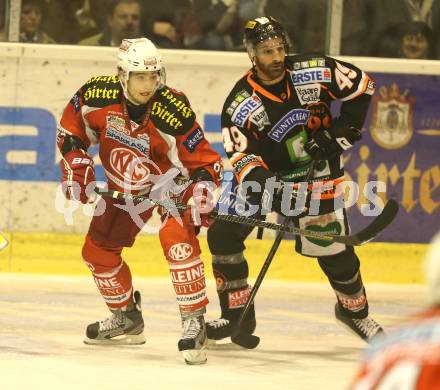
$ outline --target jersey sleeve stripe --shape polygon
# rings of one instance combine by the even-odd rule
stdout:
[[[263,165],[256,162],[251,162],[244,167],[237,176],[237,179],[238,183],[242,183],[247,175],[255,168],[257,167],[261,167]]]
[[[243,158],[246,154],[237,152],[235,153],[231,156],[230,161],[231,165],[233,165],[239,160]]]
[[[328,87],[322,84],[321,83],[321,87],[325,90],[327,91],[327,92],[333,100],[337,100],[338,98],[330,91]]]

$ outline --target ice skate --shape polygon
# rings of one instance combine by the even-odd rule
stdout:
[[[360,337],[369,344],[373,339],[379,335],[383,335],[385,334],[382,327],[378,323],[368,316],[362,319],[351,318],[343,315],[340,310],[338,302],[335,306],[335,315],[337,320],[346,328],[353,333]]]
[[[207,360],[205,349],[207,341],[206,332],[206,327],[203,315],[195,317],[190,317],[182,319],[182,337],[178,343],[178,348],[182,353],[186,363],[189,365],[205,364]]]
[[[206,325],[207,331],[207,336],[209,341],[209,345],[214,346],[212,345],[221,344],[218,341],[231,337],[232,333],[236,326],[239,318],[243,309],[233,310],[223,309],[221,318],[210,321],[208,321]],[[256,328],[255,308],[253,303],[241,326],[240,333],[245,334],[253,334]]]
[[[237,324],[237,321],[233,321],[225,318],[221,318],[207,322],[206,326],[207,332],[207,336],[210,342],[215,343],[215,341],[221,340],[230,337],[233,331]],[[249,334],[253,334],[256,328],[256,320],[254,316],[253,316],[243,321],[241,328],[241,333]]]
[[[134,306],[133,310],[127,311],[117,310],[107,319],[88,325],[86,332],[86,337],[83,343],[95,345],[137,345],[145,343],[145,338],[143,334],[144,324],[141,311],[141,298],[140,294],[137,290],[134,294]]]

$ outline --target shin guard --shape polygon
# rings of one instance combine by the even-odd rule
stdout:
[[[114,248],[109,248],[102,246],[87,236],[83,249],[83,257],[86,264],[91,271],[93,275],[95,283],[105,302],[110,310],[123,309],[134,300],[132,299],[133,292],[132,279],[130,270],[127,264],[122,260],[121,255],[122,247]]]
[[[249,271],[247,262],[242,252],[231,255],[213,255],[213,271],[216,282],[217,291],[219,298],[221,309],[221,317],[233,321],[237,321],[248,299],[250,292],[250,287],[247,281]],[[246,318],[255,317],[254,305],[252,305]]]

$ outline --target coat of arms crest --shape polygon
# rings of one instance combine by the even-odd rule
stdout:
[[[393,83],[389,89],[385,86],[381,86],[379,90],[379,96],[374,98],[373,103],[373,115],[370,130],[373,140],[380,146],[386,149],[399,149],[406,145],[412,137],[413,133],[413,108],[414,98],[408,95],[408,89],[401,93],[397,84]]]

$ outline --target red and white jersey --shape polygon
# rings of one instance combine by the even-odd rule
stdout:
[[[128,192],[148,191],[158,176],[163,174],[173,167],[177,168],[184,178],[189,178],[196,169],[205,168],[211,175],[214,182],[218,184],[221,167],[221,156],[213,150],[207,141],[186,96],[182,93],[166,86],[157,91],[147,105],[145,118],[140,125],[130,120],[125,99],[118,78],[114,76],[97,76],[90,79],[72,98],[64,110],[58,130],[58,145],[60,148],[66,135],[73,135],[81,139],[86,147],[99,143],[99,156],[107,178],[109,189]]]
[[[412,322],[383,338],[375,341],[366,349],[361,366],[350,388],[354,390],[367,390],[371,389],[390,390],[440,390],[440,306],[439,306],[417,316]]]

